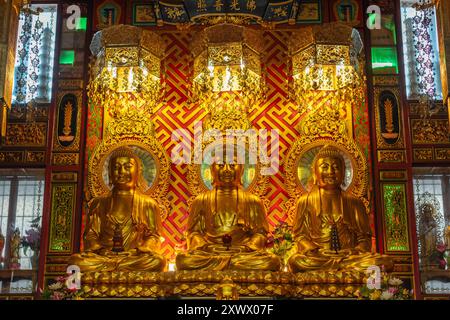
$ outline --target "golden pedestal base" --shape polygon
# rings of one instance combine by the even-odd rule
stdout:
[[[241,297],[264,297],[300,299],[305,298],[356,298],[356,291],[367,282],[364,273],[343,271],[320,271],[294,274],[286,272],[245,271],[180,271],[159,273],[145,272],[94,272],[82,274],[82,287],[85,298],[159,298],[182,297],[216,297],[220,299],[237,299]]]

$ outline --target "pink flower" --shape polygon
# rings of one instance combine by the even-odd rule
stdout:
[[[446,260],[444,259],[440,259],[439,262],[439,266],[441,269],[445,269],[445,268],[447,264]]]
[[[442,253],[446,251],[446,245],[444,243],[440,243],[436,245],[436,248],[438,252]]]
[[[394,287],[389,287],[388,290],[388,292],[392,294],[393,295],[394,295],[398,292],[398,288]]]
[[[62,300],[66,297],[65,296],[62,292],[56,291],[50,296],[51,301],[52,300]]]
[[[269,237],[268,239],[267,237],[266,246],[268,248],[272,248],[274,245],[274,239],[273,237]]]

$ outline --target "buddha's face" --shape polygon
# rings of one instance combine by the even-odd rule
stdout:
[[[213,177],[213,181],[214,185],[221,186],[236,186],[240,184],[241,177],[243,172],[243,168],[242,165],[229,163],[213,163],[211,167],[211,172]]]
[[[111,159],[111,179],[112,183],[116,189],[123,190],[127,190],[134,189],[136,185],[137,181],[138,171],[138,167],[135,159],[124,156]]]
[[[320,188],[325,189],[331,190],[335,189],[339,189],[343,181],[344,175],[344,165],[342,159],[335,157],[322,157],[317,160],[315,164],[315,173],[316,183]]]

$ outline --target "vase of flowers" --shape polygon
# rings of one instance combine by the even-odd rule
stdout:
[[[359,300],[408,300],[412,299],[413,295],[413,291],[403,287],[403,281],[400,279],[387,274],[383,272],[381,275],[381,282],[379,288],[370,288],[366,285],[358,290],[356,294]]]
[[[84,292],[80,289],[72,288],[68,287],[69,275],[67,276],[61,276],[56,278],[52,283],[47,286],[45,290],[41,290],[42,298],[46,300],[83,300],[82,296]]]
[[[21,239],[21,245],[23,249],[24,254],[28,257],[28,250],[32,250],[32,254],[29,256],[33,270],[36,270],[38,266],[40,246],[41,228],[40,223],[41,217],[39,216],[31,221],[31,225],[30,229],[26,230],[24,235]]]
[[[289,258],[292,254],[294,250],[294,242],[292,228],[285,222],[280,222],[276,227],[269,238],[268,238],[266,246],[268,247],[271,252],[279,256],[282,262],[285,267],[287,266],[287,262]]]
[[[445,243],[438,243],[433,253],[430,255],[429,260],[429,264],[432,265],[436,265],[437,267],[438,268],[443,270],[447,269],[447,255],[446,251],[447,247]]]

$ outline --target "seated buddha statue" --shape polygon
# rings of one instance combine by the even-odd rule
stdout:
[[[365,271],[368,267],[374,265],[383,266],[387,272],[393,268],[393,263],[388,257],[371,252],[371,231],[368,214],[362,201],[341,188],[345,171],[345,162],[338,149],[331,146],[324,146],[315,157],[313,163],[313,186],[310,192],[300,197],[296,207],[297,212],[294,222],[294,236],[297,243],[297,251],[288,261],[289,267],[292,272],[301,272],[313,270],[350,270]]]
[[[78,254],[73,254],[68,263],[79,266],[82,272],[99,271],[162,271],[166,263],[165,258],[158,253],[160,242],[160,213],[158,205],[151,197],[142,193],[138,185],[138,179],[142,166],[141,161],[130,148],[122,147],[113,152],[110,158],[109,167],[109,179],[112,189],[108,195],[93,199],[89,206],[87,223],[84,236],[84,251]]]
[[[242,185],[243,165],[216,162],[211,165],[211,172],[213,184],[213,189],[197,196],[192,204],[188,220],[187,239],[188,251],[184,253],[179,253],[176,258],[177,270],[263,270],[276,271],[280,269],[280,261],[278,257],[265,251],[268,229],[264,206],[260,198],[245,191]]]

